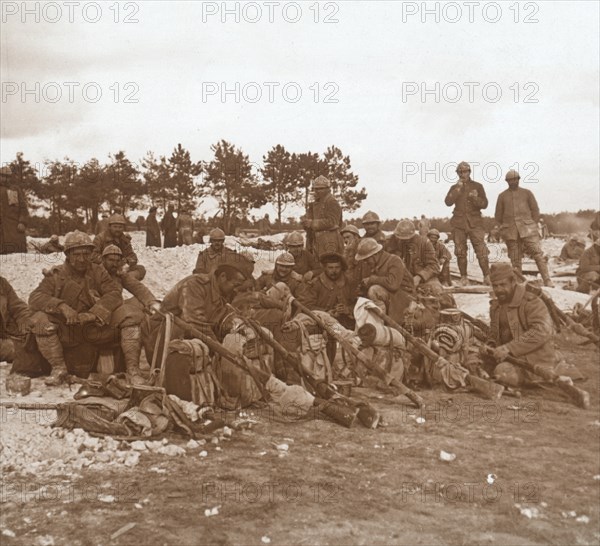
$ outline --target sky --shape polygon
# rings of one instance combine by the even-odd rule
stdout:
[[[383,218],[448,215],[450,211],[443,202],[461,160],[472,162],[474,179],[484,183],[492,211],[497,195],[506,188],[503,175],[512,167],[522,172],[522,186],[533,190],[544,213],[600,207],[599,172],[599,2],[552,1],[546,2],[173,2],[3,2],[0,38],[1,105],[0,118],[0,162],[10,162],[19,151],[42,171],[43,160],[69,158],[82,163],[94,157],[107,162],[108,154],[122,150],[137,164],[149,150],[168,157],[179,142],[190,151],[193,161],[212,159],[211,145],[224,138],[242,149],[258,168],[267,150],[279,143],[291,152],[323,152],[333,144],[350,156],[352,168],[369,195],[355,215],[374,209]],[[203,205],[210,212],[214,202]]]

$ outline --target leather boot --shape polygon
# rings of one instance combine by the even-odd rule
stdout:
[[[468,262],[467,257],[457,257],[457,263],[459,270],[461,278],[461,279],[467,277],[467,272]]]
[[[45,381],[46,386],[57,386],[64,383],[68,374],[64,356],[63,349],[57,334],[52,334],[48,336],[36,336],[36,340],[38,348],[43,357],[48,361],[52,368],[50,376]]]
[[[548,265],[545,258],[540,258],[536,260],[536,264],[543,280],[545,287],[554,287],[554,284],[550,278],[549,272]]]
[[[351,428],[354,423],[359,412],[359,407],[349,407],[340,403],[336,403],[330,400],[326,400],[315,398],[314,405],[318,405],[318,410],[329,419],[340,425]]]
[[[121,329],[121,340],[120,344],[124,355],[125,361],[126,372],[130,382],[134,385],[140,385],[146,383],[139,367],[139,363],[141,352],[141,335],[140,326],[126,326]]]

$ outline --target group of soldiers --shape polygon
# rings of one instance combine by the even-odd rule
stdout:
[[[179,320],[169,333],[171,340],[196,338],[198,332],[221,344],[241,322],[252,320],[270,333],[273,339],[293,353],[303,352],[302,340],[289,332],[297,328],[308,336],[324,336],[319,323],[297,321],[303,310],[320,315],[349,336],[358,328],[356,310],[358,297],[369,299],[390,319],[425,339],[435,330],[442,336],[435,342],[449,353],[460,353],[463,336],[456,333],[457,322],[436,330],[445,309],[456,307],[443,285],[449,285],[449,251],[440,243],[438,230],[429,229],[426,236],[416,233],[413,220],[401,220],[390,237],[384,235],[378,215],[370,211],[362,218],[363,235],[355,226],[342,224],[342,208],[332,195],[330,181],[322,175],[313,181],[314,198],[301,222],[306,233],[292,232],[284,240],[286,250],[276,257],[273,269],[254,277],[255,261],[253,254],[226,248],[224,232],[218,228],[210,231],[210,245],[199,253],[194,270],[171,288],[161,302],[143,283],[146,272],[135,254],[121,214],[109,217],[106,229],[93,240],[79,230],[66,235],[64,244],[65,262],[46,271],[38,287],[30,293],[28,304],[18,298],[6,278],[1,280],[1,338],[12,338],[12,373],[34,376],[47,375],[46,384],[58,385],[70,375],[84,378],[97,371],[100,354],[113,354],[112,372],[125,372],[132,385],[149,380],[139,363],[143,346],[148,362],[157,362],[156,340],[165,334],[164,316],[173,316]],[[488,203],[482,185],[471,180],[469,164],[458,165],[459,181],[449,190],[445,203],[454,206],[455,251],[462,278],[466,282],[467,238],[471,239],[483,272],[494,293],[490,311],[491,327],[488,342],[493,348],[491,356],[477,362],[471,372],[515,387],[532,380],[507,357],[523,358],[534,364],[552,368],[558,363],[553,343],[554,327],[550,313],[540,298],[525,289],[518,278],[522,250],[536,259],[546,286],[551,283],[534,225],[538,211],[532,192],[518,187],[519,174],[511,170],[506,177],[510,188],[499,196],[496,212],[513,262],[489,265],[480,212]],[[285,383],[302,382],[287,360],[274,357],[271,372]],[[388,340],[381,349],[404,354],[398,378],[404,381],[414,358]],[[325,351],[329,366],[339,358],[352,359],[338,351],[336,341],[328,338]],[[322,380],[334,380],[334,373],[311,370]],[[464,353],[458,364],[473,367],[473,361]],[[598,231],[592,251],[598,255]],[[123,288],[132,296],[123,300]],[[447,381],[451,373],[437,374]],[[443,346],[449,334],[453,343]],[[390,372],[394,358],[387,363]]]

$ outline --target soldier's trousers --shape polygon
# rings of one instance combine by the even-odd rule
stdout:
[[[455,252],[460,273],[463,277],[467,275],[468,255],[468,251],[467,240],[470,239],[474,249],[480,267],[484,276],[489,275],[489,262],[488,255],[489,251],[485,241],[485,230],[481,227],[465,229],[455,228],[454,232]]]
[[[518,270],[521,274],[522,270],[522,258],[524,253],[535,261],[544,278],[544,273],[543,269],[547,270],[547,266],[543,252],[540,243],[540,239],[538,235],[533,235],[533,236],[522,238],[520,237],[515,240],[506,240],[507,250],[509,258],[514,268]]]

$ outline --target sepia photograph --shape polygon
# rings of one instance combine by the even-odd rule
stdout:
[[[408,1],[394,0],[204,1],[194,0],[0,1],[0,546],[391,546],[489,546],[600,545],[600,3],[596,0]]]

